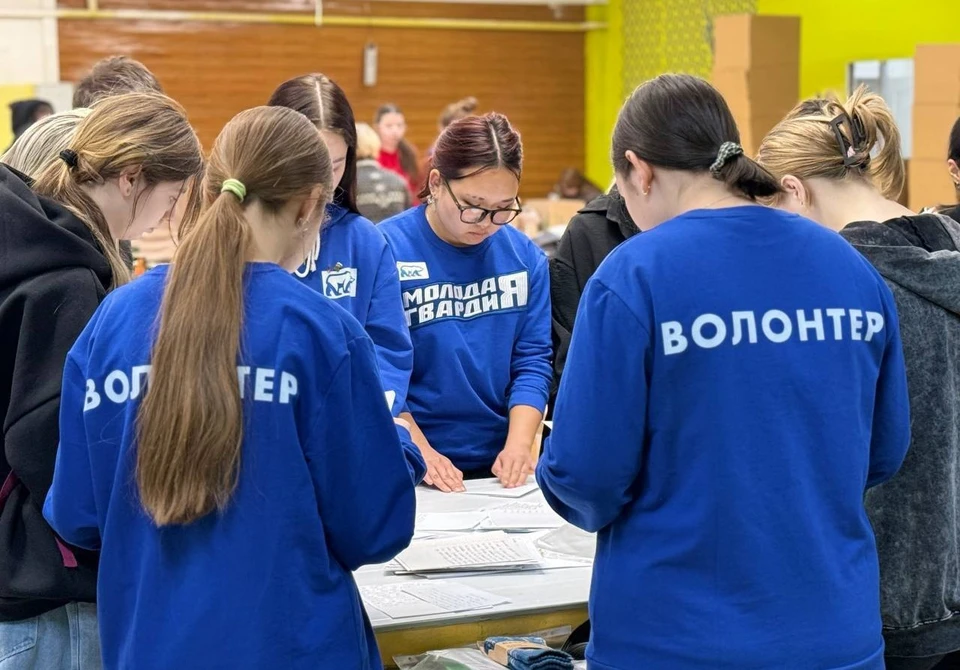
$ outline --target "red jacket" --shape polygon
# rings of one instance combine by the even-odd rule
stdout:
[[[382,167],[398,174],[404,179],[410,192],[413,205],[419,204],[417,186],[410,175],[405,172],[401,164],[399,152],[391,152],[381,149],[379,154],[378,161]]]

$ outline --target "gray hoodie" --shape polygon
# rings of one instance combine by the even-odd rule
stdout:
[[[960,650],[960,252],[960,224],[947,217],[932,214],[895,219],[884,223],[860,222],[849,225],[840,233],[869,260],[887,282],[894,295],[899,314],[911,406],[912,445],[899,474],[890,481],[867,492],[866,507],[876,534],[881,570],[881,595],[884,635],[889,656],[929,656]]]

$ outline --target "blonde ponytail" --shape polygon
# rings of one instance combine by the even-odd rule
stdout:
[[[108,259],[113,273],[113,288],[129,281],[129,274],[104,214],[84,187],[101,184],[121,176],[125,170],[137,170],[147,189],[163,182],[184,182],[202,176],[204,164],[199,140],[189,123],[183,108],[170,98],[157,93],[132,93],[108,98],[99,103],[79,124],[67,150],[62,153],[70,159],[54,160],[37,175],[34,187],[37,192],[60,202],[85,223]],[[149,191],[143,190],[138,197],[143,197]],[[138,208],[135,200],[133,210]]]
[[[112,277],[111,289],[129,282],[131,275],[119,251],[118,240],[114,239],[105,217],[97,204],[89,194],[82,188],[81,184],[103,184],[103,178],[93,170],[85,160],[79,158],[76,168],[71,168],[63,160],[56,160],[43,170],[35,185],[38,192],[53,198],[62,204],[87,226],[110,265]]]
[[[791,175],[803,180],[814,178],[837,180],[862,178],[872,183],[883,196],[895,200],[903,189],[905,172],[901,152],[901,137],[891,111],[882,98],[862,86],[842,104],[835,96],[801,102],[761,141],[757,161],[779,178]]]
[[[865,136],[862,146],[857,147],[857,151],[866,154],[863,159],[867,174],[878,190],[888,199],[897,199],[904,187],[905,171],[901,151],[901,136],[890,108],[880,96],[867,90],[865,86],[860,86],[854,94],[842,106],[853,122],[862,128]],[[875,151],[876,155],[870,156]]]

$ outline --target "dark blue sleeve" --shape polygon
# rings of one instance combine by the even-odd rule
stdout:
[[[388,245],[384,244],[376,277],[374,290],[364,327],[374,343],[383,387],[386,394],[388,404],[394,417],[400,413],[405,403],[413,366],[413,348],[403,308],[399,278],[394,256]]]
[[[409,431],[399,425],[397,428],[406,460],[408,469],[414,486],[419,485],[424,479],[427,469],[426,465],[419,448],[414,444],[410,435]],[[401,411],[409,411],[405,409]]]
[[[530,277],[529,294],[526,315],[513,349],[511,368],[511,384],[507,403],[510,409],[518,405],[530,406],[542,412],[546,406],[552,381],[551,353],[552,349],[548,266],[545,256],[537,249],[538,258]]]
[[[640,475],[645,438],[648,356],[652,343],[647,328],[617,295],[594,278],[588,285],[581,301],[571,344],[559,391],[553,427],[537,467],[537,478],[548,504],[563,518],[584,530],[595,532],[613,522],[631,499],[631,490]]]
[[[44,516],[56,533],[70,544],[89,550],[99,550],[101,543],[100,531],[94,493],[94,485],[84,422],[84,408],[86,389],[85,375],[71,355],[67,360],[63,376],[60,411],[60,441],[56,459],[52,485],[48,492],[44,505]]]
[[[906,456],[911,440],[909,399],[904,358],[897,314],[892,295],[885,284],[882,285],[886,334],[886,343],[879,371],[871,438],[870,465],[867,488],[878,485],[892,478],[900,468]]]
[[[324,397],[318,404],[318,411],[313,430],[309,431],[305,450],[317,494],[320,515],[332,554],[351,572],[364,565],[385,562],[407,547],[413,536],[416,504],[414,483],[410,478],[415,471],[383,396],[373,345],[368,337],[362,336],[349,342],[347,355],[336,371]]]

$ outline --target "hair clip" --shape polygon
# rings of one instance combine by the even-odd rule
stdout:
[[[850,126],[852,135],[856,136],[856,132],[852,129],[854,125],[847,113],[843,112],[832,120],[830,124],[833,130],[838,143],[843,160],[843,165],[847,168],[857,166],[862,162],[857,159],[857,149],[855,145],[851,143],[843,133],[841,127],[845,122]]]
[[[864,145],[867,140],[865,127],[862,120],[858,115],[854,114],[851,118],[852,139],[855,146],[860,147]]]

